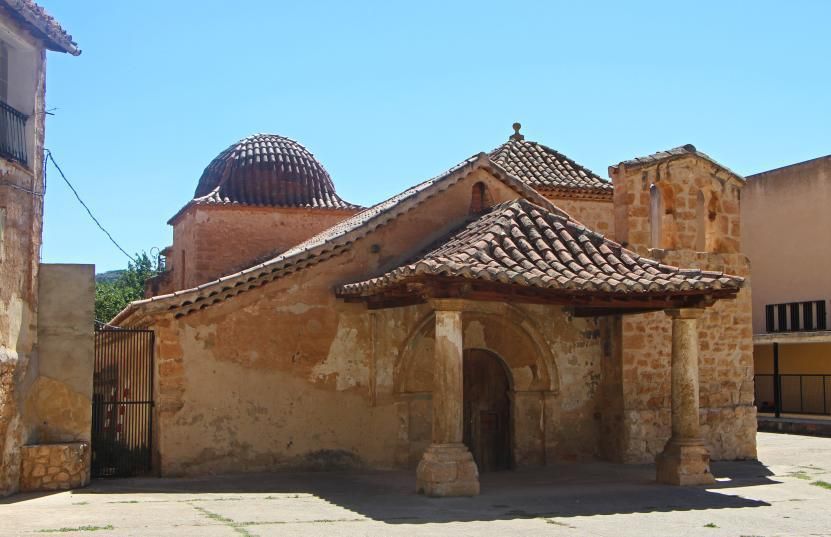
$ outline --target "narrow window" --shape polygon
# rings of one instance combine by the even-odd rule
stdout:
[[[4,103],[8,103],[8,84],[9,62],[9,47],[5,42],[0,41],[0,98]]]
[[[471,194],[470,213],[474,214],[476,213],[480,213],[489,207],[493,205],[493,202],[487,187],[483,182],[478,182],[473,185]]]
[[[663,208],[663,202],[661,192],[657,185],[653,184],[650,188],[650,218],[651,244],[652,248],[662,248],[662,223],[664,211]]]
[[[803,318],[803,330],[814,330],[813,312],[814,302],[802,302]]]
[[[181,276],[180,277],[180,288],[183,289],[185,288],[186,270],[186,262],[185,251],[183,248],[181,251],[181,263],[179,268]]]
[[[774,305],[770,304],[765,306],[766,326],[766,331],[769,333],[775,331],[775,322]]]
[[[697,196],[696,207],[696,250],[702,252],[707,250],[707,245],[706,241],[707,237],[707,226],[708,228],[705,201],[705,197],[703,192],[699,191]]]
[[[787,331],[787,321],[788,317],[787,312],[787,304],[777,304],[777,331]]]
[[[788,307],[790,311],[790,315],[791,319],[790,328],[791,331],[799,331],[801,327],[800,326],[799,303],[789,303]]]
[[[817,330],[827,330],[826,306],[825,301],[821,300],[816,302],[816,326]]]

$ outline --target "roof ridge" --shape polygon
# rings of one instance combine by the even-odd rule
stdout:
[[[207,289],[236,281],[235,285],[243,285],[246,281],[271,275],[273,279],[282,275],[280,271],[316,256],[320,256],[346,246],[387,222],[412,209],[409,204],[417,205],[441,191],[433,192],[448,180],[468,169],[469,171],[445,187],[448,188],[478,167],[487,166],[495,171],[495,176],[525,196],[534,196],[553,210],[567,215],[523,182],[492,161],[486,153],[479,153],[468,158],[439,175],[418,184],[404,191],[355,214],[273,258],[243,270],[191,288],[132,302],[113,319],[114,323],[122,322],[136,309],[145,305],[164,302],[178,297],[196,295]],[[173,309],[186,304],[182,303],[168,308]],[[186,302],[190,304],[202,297]]]

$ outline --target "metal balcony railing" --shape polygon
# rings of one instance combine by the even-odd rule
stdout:
[[[26,140],[26,122],[29,117],[2,101],[0,101],[0,156],[28,165],[28,160]]]
[[[808,414],[816,414],[827,415],[831,414],[831,374],[756,374],[755,379],[755,394],[756,406],[760,412],[774,412],[777,416],[781,413]]]

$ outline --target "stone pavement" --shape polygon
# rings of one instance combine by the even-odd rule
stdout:
[[[364,535],[577,536],[758,536],[831,535],[831,490],[820,485],[831,482],[831,439],[759,433],[759,462],[715,463],[712,468],[719,481],[715,486],[682,488],[655,484],[653,467],[598,463],[565,465],[536,470],[483,474],[480,497],[432,499],[416,495],[414,472],[304,473],[239,475],[194,479],[140,479],[98,480],[85,490],[48,494],[22,494],[0,501],[0,536],[34,535],[113,536],[271,536]]]

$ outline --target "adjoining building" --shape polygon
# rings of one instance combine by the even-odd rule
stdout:
[[[150,443],[157,472],[166,476],[298,468],[414,468],[419,490],[430,495],[471,495],[479,492],[478,472],[595,459],[632,463],[656,461],[659,481],[684,485],[710,483],[709,460],[756,458],[749,268],[741,249],[739,199],[744,179],[690,145],[611,166],[612,183],[543,144],[525,140],[516,123],[511,139],[491,152],[474,155],[441,174],[365,210],[341,199],[324,167],[299,143],[277,135],[255,135],[229,147],[205,169],[192,199],[171,220],[175,238],[167,253],[167,271],[147,287],[150,298],[131,304],[111,322],[116,326],[152,329],[155,335],[154,408]]]
[[[46,50],[79,55],[77,45],[52,17],[31,0],[0,0],[0,497],[20,490],[67,488],[85,483],[89,480],[91,368],[92,358],[93,266],[89,265],[49,265],[40,263],[43,217]]]
[[[743,244],[752,264],[754,281],[753,322],[757,404],[762,412],[805,414],[831,414],[831,328],[828,317],[828,301],[831,296],[831,242],[826,235],[831,227],[831,155],[748,176],[742,197]]]

